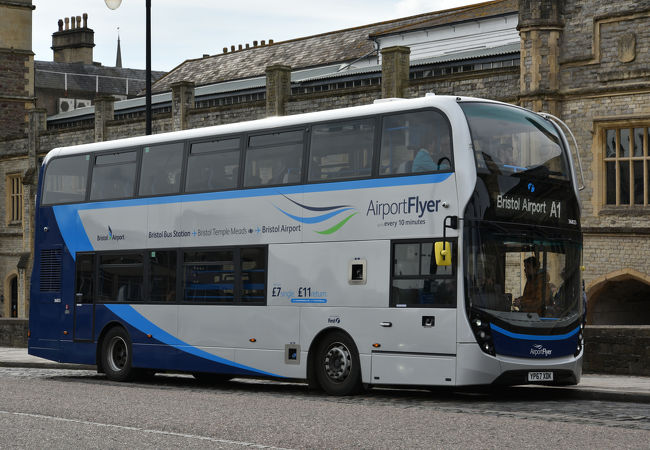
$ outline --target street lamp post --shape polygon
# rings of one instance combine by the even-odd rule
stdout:
[[[146,135],[152,135],[152,109],[151,102],[152,104],[151,83],[151,0],[146,0]],[[118,8],[121,4],[122,0],[105,0],[107,7],[113,10]]]

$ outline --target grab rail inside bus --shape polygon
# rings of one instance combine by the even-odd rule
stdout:
[[[571,130],[566,123],[557,117],[551,114],[547,113],[538,113],[543,117],[556,123],[564,128],[568,132],[572,139],[574,145],[576,157],[578,163],[580,174],[581,181],[581,185],[577,187],[580,192],[585,188],[584,174],[580,154],[578,145],[576,140]]]

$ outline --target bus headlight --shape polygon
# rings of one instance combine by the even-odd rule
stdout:
[[[583,334],[582,327],[581,325],[581,330],[578,335],[576,350],[574,354],[575,357],[579,356],[584,346],[584,338]]]
[[[490,326],[488,321],[482,318],[477,316],[473,316],[470,321],[470,324],[478,344],[482,351],[490,355],[495,356],[494,346],[491,334]]]

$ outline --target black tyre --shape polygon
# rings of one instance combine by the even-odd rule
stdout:
[[[102,366],[108,379],[114,381],[127,381],[132,379],[135,373],[132,367],[132,348],[129,336],[123,328],[119,327],[115,327],[108,331],[103,341],[101,354],[102,362]]]
[[[346,333],[338,331],[327,334],[318,345],[315,364],[316,364],[315,372],[318,383],[325,392],[331,395],[349,395],[357,393],[361,387],[361,372],[358,352],[356,346],[353,341]]]

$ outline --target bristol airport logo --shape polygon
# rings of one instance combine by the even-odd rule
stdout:
[[[288,217],[297,222],[305,224],[316,224],[320,227],[327,227],[321,230],[314,230],[317,234],[330,235],[341,229],[351,218],[357,214],[356,209],[350,205],[324,206],[308,206],[295,201],[284,195],[285,199],[301,208],[301,215],[296,215],[292,214],[279,207],[274,205],[277,209]]]
[[[548,349],[547,349],[540,344],[534,344],[530,350],[530,355],[536,357],[547,357],[551,356],[552,350]]]
[[[108,226],[108,234],[97,235],[97,241],[117,241],[124,240],[125,238],[125,234],[114,234],[110,226]]]

